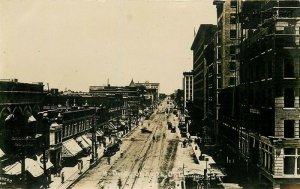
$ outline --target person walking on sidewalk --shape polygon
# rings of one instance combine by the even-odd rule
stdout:
[[[78,161],[78,166],[79,174],[83,173],[82,172],[83,165],[83,161],[81,160]]]
[[[111,157],[108,157],[108,163],[110,166],[111,161]]]
[[[64,183],[64,178],[65,176],[63,171],[61,171],[61,183]]]

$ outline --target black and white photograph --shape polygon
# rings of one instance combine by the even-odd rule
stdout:
[[[17,189],[300,189],[300,0],[0,0],[0,188]]]

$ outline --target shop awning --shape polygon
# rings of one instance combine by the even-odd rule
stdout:
[[[43,168],[44,166],[41,160],[43,156],[42,153],[41,155],[37,155],[37,162],[40,166],[43,170]],[[46,167],[47,171],[48,169],[53,167],[53,165],[50,160],[49,158],[48,161],[46,163]]]
[[[70,139],[68,140],[64,142],[63,141],[62,148],[62,157],[73,157],[80,153],[82,150],[82,149],[77,143],[74,139]]]
[[[5,154],[2,150],[1,148],[0,150],[0,158],[2,158]]]
[[[98,130],[97,132],[96,130],[96,136],[103,136],[104,133],[102,131]]]
[[[76,139],[76,140],[79,144],[81,147],[86,149],[90,148],[92,144],[90,140],[86,138],[83,134],[83,136],[81,136],[77,138]]]
[[[86,135],[82,135],[82,137],[86,143],[90,146],[92,146],[92,142]]]
[[[78,137],[76,140],[81,148],[86,149],[90,148],[90,145],[86,142],[84,142],[86,141],[81,138],[83,137]]]
[[[29,172],[33,177],[37,177],[41,176],[44,172],[43,170],[38,163],[38,162],[32,159],[28,158],[26,158],[25,161],[25,170]],[[10,175],[17,175],[21,174],[21,164],[20,162],[16,162],[13,164],[3,168],[4,173]]]
[[[28,119],[28,123],[35,122],[37,121],[33,115],[31,115]]]
[[[116,130],[117,129],[115,125],[111,122],[108,122],[107,125],[106,123],[104,127],[109,129],[112,130]]]

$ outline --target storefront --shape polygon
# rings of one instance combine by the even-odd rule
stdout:
[[[91,140],[86,137],[88,136],[83,135],[78,137],[77,136],[76,140],[80,147],[84,150],[85,154],[89,154],[92,146],[92,142]]]
[[[104,133],[105,135],[109,135],[117,132],[117,128],[112,122],[108,122],[104,125],[103,130],[104,128]]]
[[[70,139],[68,140],[63,142],[62,145],[62,158],[63,164],[67,165],[65,166],[71,165],[77,162],[78,157],[80,156],[83,151],[83,150],[77,143],[74,139]]]
[[[19,185],[20,185],[19,188],[22,184],[23,186],[25,185],[30,188],[40,186],[42,183],[40,181],[44,180],[41,178],[44,173],[44,171],[38,162],[39,161],[30,158],[26,158],[25,161],[25,172],[26,182],[25,184],[22,180],[21,182],[22,174],[20,173],[22,173],[21,169],[22,165],[21,162],[18,161],[14,163],[3,168],[3,176],[8,178],[11,179],[13,184],[18,186]]]

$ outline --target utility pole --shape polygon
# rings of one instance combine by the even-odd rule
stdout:
[[[91,163],[94,163],[95,159],[96,161],[98,157],[97,151],[96,136],[96,129],[97,119],[96,117],[98,116],[94,115],[93,117],[92,132],[92,156]]]
[[[26,186],[27,184],[26,179],[26,175],[25,170],[26,172],[25,168],[26,164],[25,166],[25,157],[26,159],[25,154],[26,152],[25,145],[22,150],[21,157],[22,155],[21,165],[21,169],[22,179],[23,187],[26,188],[27,188]]]

